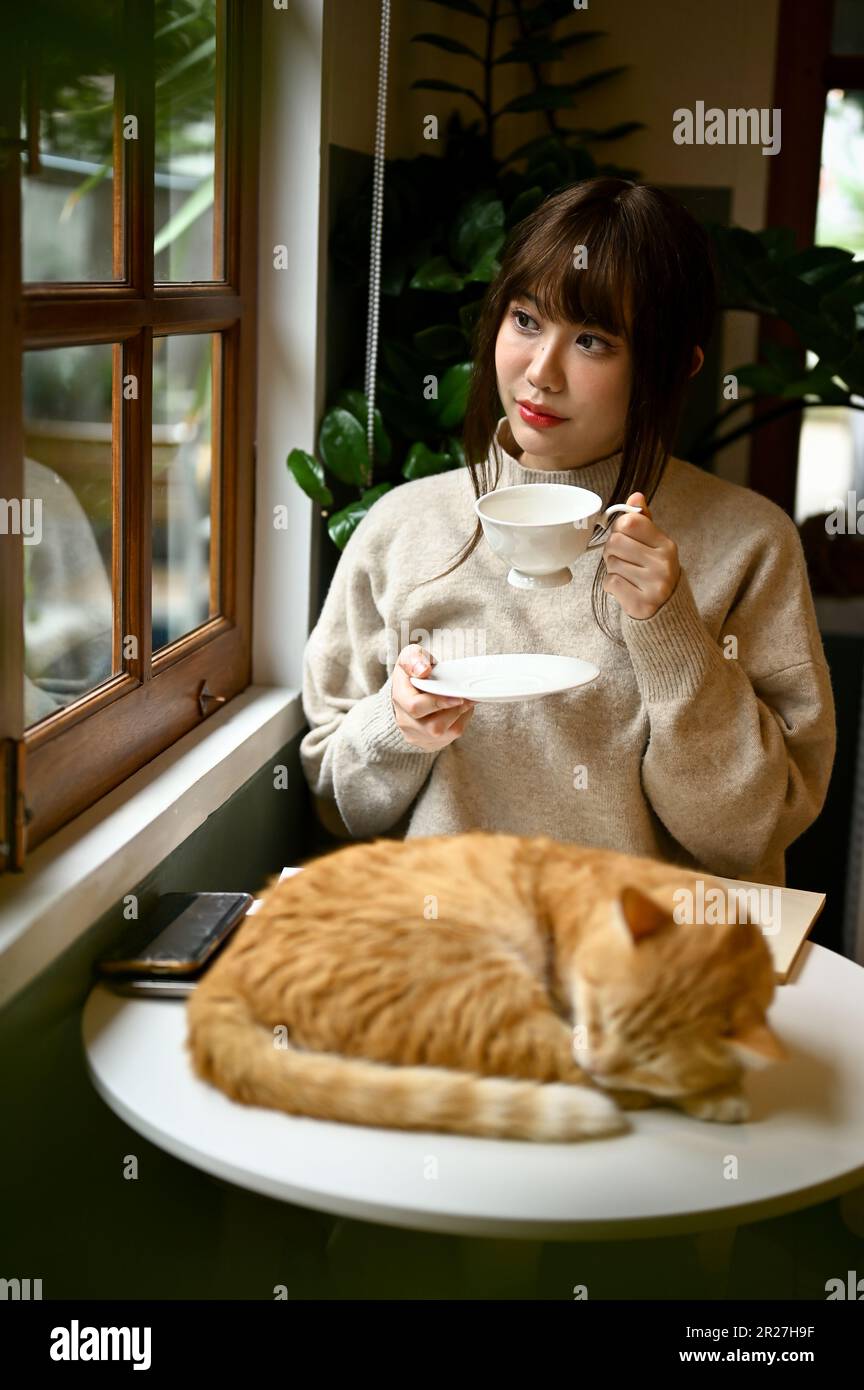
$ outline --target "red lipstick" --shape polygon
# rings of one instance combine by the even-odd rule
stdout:
[[[527,423],[541,429],[549,428],[566,421],[565,419],[538,406],[532,406],[529,402],[517,401],[522,419]]]

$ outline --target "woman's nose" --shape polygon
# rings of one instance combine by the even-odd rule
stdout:
[[[526,376],[530,386],[537,391],[557,390],[563,385],[564,375],[560,367],[544,355],[536,359]]]

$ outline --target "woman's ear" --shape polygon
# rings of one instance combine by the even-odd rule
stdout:
[[[691,379],[700,370],[704,360],[704,354],[700,346],[695,345],[693,355],[693,365],[690,374]]]

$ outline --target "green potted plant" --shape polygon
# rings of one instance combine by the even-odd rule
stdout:
[[[584,93],[615,78],[624,68],[602,68],[563,84],[547,81],[539,65],[559,63],[575,46],[587,53],[603,32],[573,27],[577,15],[570,2],[516,0],[506,14],[494,3],[487,14],[469,0],[433,0],[442,6],[476,17],[479,42],[473,47],[438,33],[416,34],[412,39],[463,60],[465,83],[423,78],[413,86],[468,96],[482,113],[467,127],[456,113],[449,119],[444,156],[389,161],[385,178],[381,280],[381,357],[376,378],[374,467],[367,447],[365,394],[357,388],[340,391],[323,416],[315,455],[293,448],[286,463],[297,484],[325,511],[329,536],[340,550],[377,497],[400,482],[459,466],[463,461],[459,438],[470,371],[470,332],[485,290],[499,269],[498,255],[510,230],[549,194],[580,179],[606,173],[637,179],[640,171],[598,161],[597,152],[644,126],[631,120],[607,129],[562,129],[556,113],[575,107]],[[815,367],[802,371],[800,350],[768,344],[763,362],[741,364],[733,373],[745,393],[719,409],[687,451],[691,461],[706,464],[718,450],[783,413],[814,405],[861,407],[864,370],[860,307],[864,304],[864,269],[847,250],[815,246],[796,253],[792,231],[780,227],[756,233],[709,223],[721,272],[721,308],[773,315],[793,328],[802,346],[819,357]],[[343,208],[330,246],[337,272],[346,289],[367,290],[371,187],[366,188]],[[542,112],[548,131],[498,158],[495,127],[501,115]],[[497,109],[493,106],[495,77],[503,64],[524,67],[528,90]],[[739,426],[733,418],[757,397],[779,398],[773,409]],[[517,36],[504,45],[497,32],[504,20],[516,20]],[[429,396],[419,387],[430,374],[440,380]],[[354,381],[363,375],[358,361]]]

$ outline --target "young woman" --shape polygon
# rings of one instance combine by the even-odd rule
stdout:
[[[299,751],[312,793],[335,805],[351,837],[453,833],[476,827],[605,846],[764,883],[785,884],[785,849],[816,819],[825,799],[836,746],[834,702],[797,527],[774,502],[670,455],[688,380],[700,368],[714,319],[716,276],[707,236],[681,205],[658,189],[620,179],[598,177],[552,196],[514,230],[476,325],[473,379],[463,433],[467,467],[401,485],[377,501],[346,545],[304,657],[303,705],[310,728]],[[616,516],[603,545],[578,557],[570,585],[539,591],[515,589],[482,535],[472,502],[491,488],[538,482],[574,484],[643,510]],[[535,702],[475,705],[420,693],[409,680],[446,656],[464,653],[559,653],[595,662],[601,675],[585,686]]]

